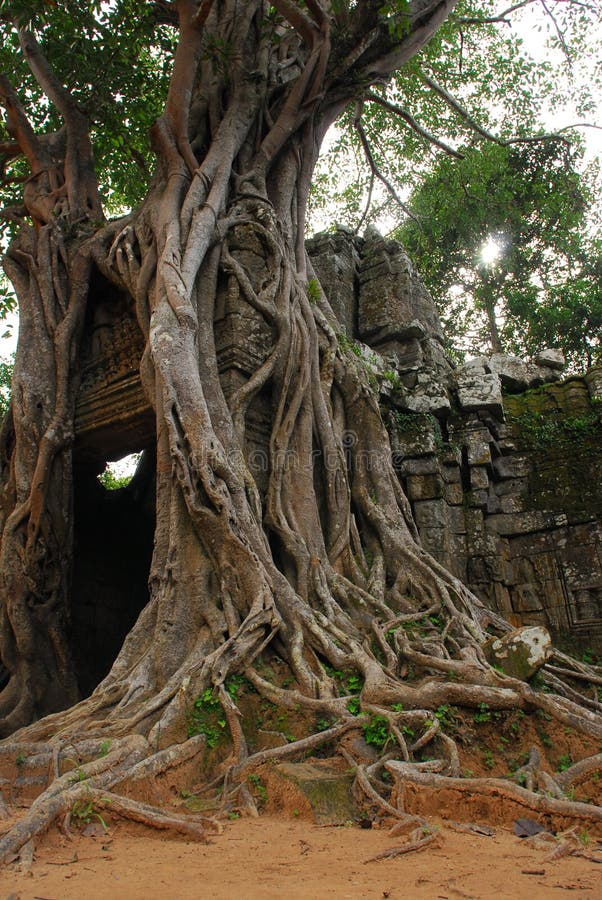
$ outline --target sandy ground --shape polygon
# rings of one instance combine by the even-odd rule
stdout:
[[[302,898],[389,898],[393,900],[479,898],[546,900],[562,896],[591,900],[602,899],[602,866],[582,858],[567,857],[551,862],[546,860],[547,851],[532,846],[500,827],[492,837],[456,832],[442,825],[443,846],[389,860],[365,863],[366,859],[401,842],[382,830],[365,830],[355,827],[320,827],[305,821],[264,816],[257,820],[239,820],[227,824],[223,834],[212,838],[208,845],[170,839],[128,824],[117,824],[107,836],[76,836],[71,843],[53,831],[40,846],[30,873],[20,875],[13,866],[0,873],[0,900],[146,900],[163,897],[172,900],[205,897],[217,900],[272,898],[295,900]]]

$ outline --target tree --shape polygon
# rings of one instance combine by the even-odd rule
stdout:
[[[589,365],[600,337],[600,315],[595,243],[587,237],[588,190],[574,163],[574,149],[559,137],[540,144],[491,144],[479,150],[467,148],[460,159],[446,156],[408,201],[414,217],[399,230],[399,237],[422,272],[444,318],[449,338],[459,340],[472,351],[532,353],[546,346],[562,347],[576,364]]]
[[[602,732],[592,703],[571,687],[561,698],[501,676],[486,663],[481,648],[488,626],[503,631],[507,626],[420,548],[407,501],[392,465],[389,441],[367,373],[354,353],[339,342],[328,301],[316,287],[304,248],[304,224],[312,174],[325,132],[351,101],[413,59],[455,6],[453,2],[348,3],[181,0],[140,5],[126,0],[112,4],[1,3],[14,72],[30,71],[20,96],[5,75],[0,81],[7,133],[2,153],[15,161],[14,178],[24,177],[22,203],[11,211],[22,222],[4,262],[19,299],[21,322],[10,413],[3,425],[0,449],[0,596],[0,652],[9,677],[0,699],[3,734],[15,733],[4,752],[30,744],[50,760],[67,743],[85,758],[77,785],[69,775],[58,779],[0,845],[3,860],[83,797],[156,823],[160,815],[110,791],[125,778],[158,773],[197,754],[203,739],[185,737],[194,702],[221,703],[232,740],[226,778],[228,795],[252,806],[244,778],[261,760],[335,742],[377,712],[385,720],[402,755],[409,757],[439,732],[431,711],[448,702],[474,707],[544,709],[569,726],[598,737]],[[67,631],[72,543],[72,444],[77,352],[90,285],[101,276],[133,300],[146,345],[140,374],[156,415],[157,519],[148,603],[130,632],[109,674],[87,699],[78,701]],[[145,47],[142,62],[165,73],[165,101],[150,132],[156,166],[135,211],[107,222],[93,158],[96,139],[102,155],[118,133],[143,175],[148,164],[116,110],[107,131],[94,116],[130,92],[131,56]],[[227,678],[243,675],[267,700],[328,717],[333,724],[282,749],[250,755]],[[227,398],[217,371],[213,324],[216,299],[226,291],[268,324],[272,338],[267,357]],[[249,407],[260,395],[272,407],[268,484],[260,491],[244,456]],[[286,664],[294,683],[281,688],[264,678],[254,663],[266,647]],[[331,670],[352,670],[362,693],[340,695]],[[437,738],[447,771],[458,772],[457,749],[450,737]],[[426,638],[410,639],[401,625],[429,617]],[[379,801],[368,772],[358,766],[361,790]],[[402,729],[410,724],[422,735],[408,748]],[[46,99],[27,114],[28,90]],[[198,831],[202,826],[171,820],[173,826]],[[146,81],[134,66],[134,92]],[[588,679],[592,671],[579,663],[577,676]],[[409,665],[419,673],[415,681],[403,677]],[[118,171],[104,192],[123,183]],[[350,427],[357,438],[351,445],[344,440]],[[89,101],[98,70],[97,97]]]

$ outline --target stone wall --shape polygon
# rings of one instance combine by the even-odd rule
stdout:
[[[354,238],[355,254],[345,251],[344,265],[321,268],[326,246],[330,253],[346,235],[320,236],[309,242],[309,252],[325,292],[329,297],[331,272],[337,272],[337,295],[350,296],[355,285],[353,308],[358,310],[354,337],[373,373],[379,377],[381,400],[389,430],[396,468],[412,505],[423,546],[489,604],[517,625],[544,624],[564,645],[602,650],[602,367],[594,368],[585,376],[560,382],[564,361],[556,350],[543,351],[532,362],[498,354],[473,360],[458,369],[446,355],[436,308],[400,245],[369,231],[365,239]],[[347,277],[345,291],[339,282]],[[356,257],[356,269],[348,263]]]

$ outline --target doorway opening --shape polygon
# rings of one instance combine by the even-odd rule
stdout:
[[[74,561],[70,629],[72,654],[82,697],[88,696],[109,671],[119,652],[125,638],[149,599],[148,588],[155,524],[155,477],[156,463],[154,447],[140,448],[136,469],[132,477],[117,485],[110,480],[105,485],[99,475],[105,466],[82,464],[74,466]]]

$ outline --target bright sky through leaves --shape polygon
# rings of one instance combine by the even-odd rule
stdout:
[[[495,238],[493,235],[489,235],[482,245],[479,252],[479,256],[481,263],[488,267],[492,266],[501,257],[503,250],[503,246],[500,240]]]

